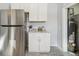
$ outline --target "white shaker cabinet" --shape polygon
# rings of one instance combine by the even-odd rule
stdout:
[[[28,39],[29,39],[28,42],[28,48],[29,52],[49,52],[50,50],[50,34],[48,33],[30,33],[27,35],[29,36]]]
[[[34,35],[34,33],[29,33],[28,37],[29,35],[28,39],[29,38],[28,42],[29,40],[28,44],[29,42],[28,46],[29,48],[29,52],[39,52],[39,48],[38,47],[39,45],[37,35]]]
[[[29,9],[30,7],[29,14],[29,21],[38,21],[39,20],[38,17],[38,4],[36,2],[35,4],[34,3],[30,4],[30,5]]]
[[[29,15],[29,21],[47,21],[47,4],[46,3],[42,4],[44,3],[34,3],[36,4],[32,3],[34,4],[30,4]]]
[[[40,52],[49,52],[50,50],[50,34],[48,33],[41,33],[40,36],[41,36],[40,39]]]
[[[38,7],[38,12],[39,16],[38,17],[39,21],[47,21],[47,4],[45,3],[41,3],[38,5],[39,9]]]

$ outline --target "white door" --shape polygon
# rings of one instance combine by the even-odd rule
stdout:
[[[50,35],[46,34],[48,35],[45,34],[42,34],[40,42],[40,52],[49,52],[50,50]]]
[[[29,52],[39,52],[39,46],[38,37],[35,35],[31,33],[30,35],[29,33]]]

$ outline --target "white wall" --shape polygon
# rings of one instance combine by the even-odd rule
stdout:
[[[65,40],[61,37],[63,37],[63,29],[61,28],[63,28],[63,24],[67,25],[65,20],[65,24],[63,21],[63,8],[69,5],[71,3],[59,3],[57,7],[57,28],[58,32],[57,33],[57,44],[58,48],[63,49],[63,45],[64,47],[67,46],[67,40]],[[65,31],[66,29],[66,27],[64,27]],[[66,44],[63,44],[63,40],[64,42]],[[64,34],[65,34],[65,33],[64,32]]]
[[[51,46],[57,46],[57,4],[55,3],[49,3],[47,7],[49,8],[47,8],[48,10],[47,15],[48,13],[47,18],[48,16],[48,22],[46,24],[48,32],[49,31],[51,35]]]
[[[61,3],[57,4],[57,44],[58,48],[60,48],[61,50],[62,46],[62,9],[63,5],[64,4]]]
[[[62,29],[63,25],[62,21],[63,23],[63,18],[62,20],[63,14],[62,15],[63,11],[63,8],[68,5],[70,4],[68,3],[61,3],[57,4],[57,47],[61,49],[63,48],[63,40],[65,40],[61,37],[63,36],[62,32],[63,30]],[[66,44],[67,44],[67,43],[66,42]],[[64,44],[64,46],[65,46],[65,45]]]

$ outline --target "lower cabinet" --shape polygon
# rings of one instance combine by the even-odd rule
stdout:
[[[29,40],[28,47],[29,52],[49,52],[50,50],[50,34],[48,33],[30,33],[28,34],[29,38],[28,36],[29,39],[28,42]]]
[[[49,52],[50,50],[50,35],[48,34],[47,34],[43,35],[44,36],[40,35],[42,36],[40,40],[40,52]]]

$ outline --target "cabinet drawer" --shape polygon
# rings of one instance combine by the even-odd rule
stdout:
[[[33,38],[32,39],[34,38],[38,38],[40,35],[36,33],[30,33],[28,34],[29,38]]]
[[[48,33],[39,33],[38,37],[43,38],[49,38],[50,36],[50,34]]]
[[[44,38],[50,38],[50,34],[48,33],[29,33],[29,39],[31,36],[32,39],[35,38],[39,39]]]

